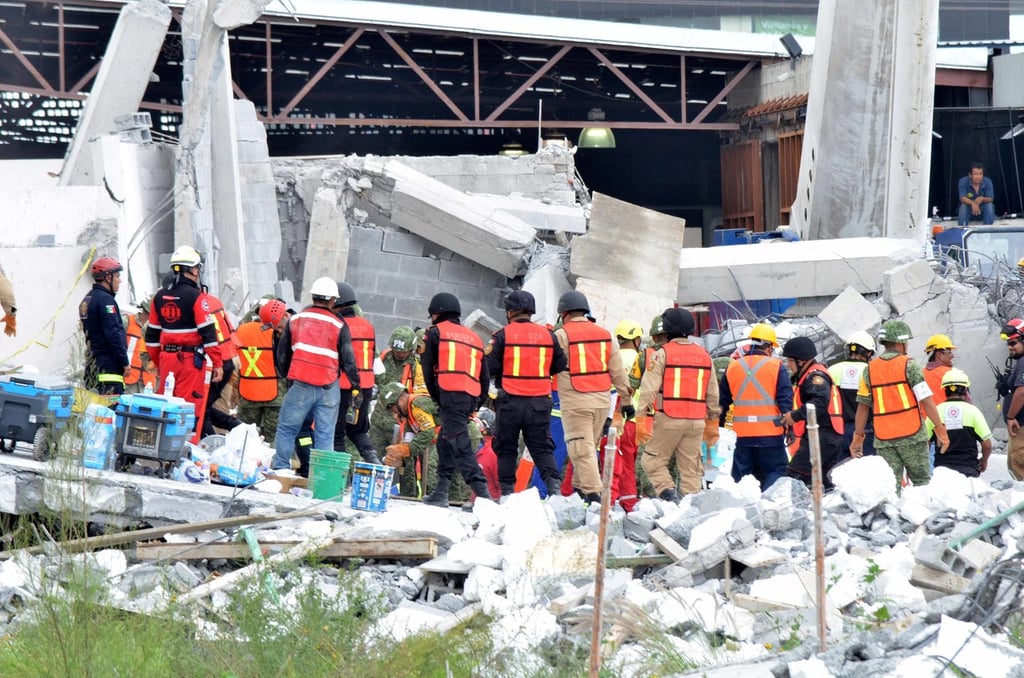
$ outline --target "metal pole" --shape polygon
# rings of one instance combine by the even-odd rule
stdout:
[[[815,532],[816,592],[817,616],[817,626],[820,652],[824,652],[826,648],[827,627],[826,622],[826,597],[822,511],[823,477],[821,465],[821,450],[818,432],[819,428],[816,415],[816,407],[808,402],[806,409],[806,425],[812,470],[812,492]]]
[[[610,427],[607,437],[603,463],[601,508],[598,535],[598,549],[595,573],[594,596],[594,606],[589,677],[599,678],[601,663],[600,647],[602,631],[602,605],[604,579],[607,527],[610,513],[611,493],[610,489],[615,456],[617,451],[617,438],[618,432],[615,427]]]

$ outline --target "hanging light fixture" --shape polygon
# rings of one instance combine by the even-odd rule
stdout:
[[[499,155],[509,157],[519,157],[528,154],[520,142],[508,142],[504,144],[499,152]]]
[[[616,148],[616,143],[615,138],[611,128],[600,126],[588,126],[582,130],[577,144],[579,148]],[[602,108],[591,108],[587,115],[589,121],[601,121],[605,120],[605,114]]]

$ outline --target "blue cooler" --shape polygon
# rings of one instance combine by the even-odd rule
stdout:
[[[61,430],[71,417],[74,388],[63,377],[39,375],[26,376],[0,376],[0,451],[12,452],[17,441],[31,443],[35,445],[34,455],[37,460],[46,458],[52,445],[52,432]]]
[[[195,424],[195,413],[194,404],[181,398],[148,393],[121,395],[115,408],[117,432],[115,448],[120,456],[120,468],[127,468],[135,458],[143,458],[169,463],[175,463],[182,457],[186,442],[191,438]]]

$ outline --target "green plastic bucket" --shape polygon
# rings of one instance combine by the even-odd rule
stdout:
[[[344,493],[348,479],[349,470],[351,463],[351,455],[347,453],[334,451],[312,449],[310,456],[310,465],[309,486],[315,499],[328,500],[338,498]]]

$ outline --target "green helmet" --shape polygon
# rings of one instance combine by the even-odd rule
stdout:
[[[664,327],[663,318],[661,315],[657,315],[652,319],[649,334],[652,337],[657,335],[666,334]]]
[[[400,351],[411,351],[415,350],[417,342],[416,332],[410,327],[402,325],[395,328],[392,332],[389,339],[389,344],[392,349]]]
[[[900,320],[888,320],[882,324],[879,334],[879,341],[891,343],[905,343],[914,337],[913,336],[908,324]]]
[[[406,388],[404,384],[397,382],[392,382],[384,386],[380,394],[380,400],[382,405],[387,408],[398,404],[401,395],[406,392]]]

